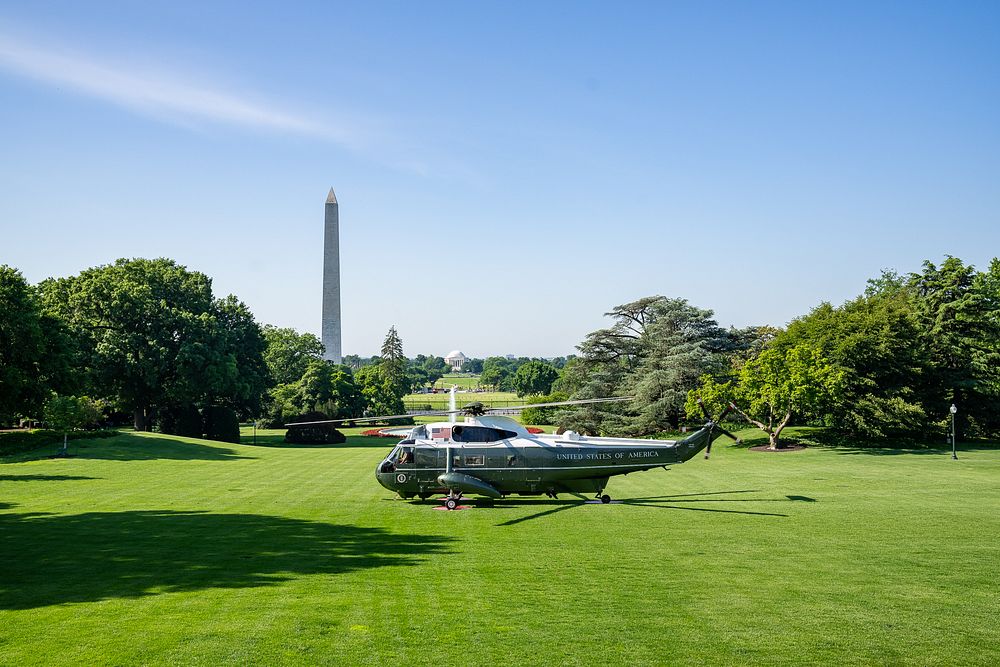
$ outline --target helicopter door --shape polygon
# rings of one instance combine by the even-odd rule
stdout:
[[[516,487],[524,482],[527,474],[525,457],[523,449],[515,447],[505,442],[505,446],[494,448],[496,459],[492,466],[500,470],[499,476],[507,488]]]
[[[426,484],[432,484],[436,483],[437,476],[445,469],[445,452],[437,448],[425,447],[421,447],[416,450],[416,470],[415,472],[418,482]]]

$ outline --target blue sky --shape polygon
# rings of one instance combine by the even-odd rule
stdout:
[[[1000,3],[457,3],[8,2],[0,9],[0,262],[20,268],[32,283],[124,257],[169,257],[212,276],[217,294],[235,293],[264,322],[319,333],[323,205],[329,186],[336,188],[341,210],[344,353],[374,354],[390,324],[398,327],[408,355],[461,349],[468,354],[565,355],[618,304],[653,294],[683,297],[714,312],[722,325],[783,324],[825,300],[838,303],[857,294],[884,268],[907,272],[949,253],[984,268],[1000,245]]]

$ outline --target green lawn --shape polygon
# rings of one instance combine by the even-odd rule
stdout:
[[[479,380],[480,376],[477,374],[450,374],[450,373],[435,382],[434,386],[439,389],[449,390],[452,385],[456,385],[461,389],[474,389],[479,387]]]
[[[527,400],[517,397],[515,392],[464,392],[456,394],[456,405],[460,408],[464,405],[474,402],[481,402],[485,405],[496,407],[504,407],[512,405],[523,405]],[[404,397],[404,404],[408,407],[429,405],[434,409],[449,409],[449,393],[439,393],[437,394],[411,394]]]
[[[768,454],[717,445],[712,459],[613,480],[608,490],[621,504],[582,505],[574,499],[514,499],[455,513],[432,510],[433,504],[398,500],[375,483],[372,470],[394,441],[353,436],[345,447],[296,447],[232,445],[146,434],[126,434],[117,438],[73,443],[71,459],[7,460],[0,464],[0,663],[7,665],[349,664],[395,665],[892,664],[1000,664],[1000,450],[962,451],[957,462],[942,452],[830,449]]]

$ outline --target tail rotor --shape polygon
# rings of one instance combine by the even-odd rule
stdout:
[[[713,419],[703,401],[699,396],[697,402],[705,417],[708,423],[706,425],[709,429],[709,440],[705,452],[705,459],[709,459],[712,445],[716,432],[726,435],[737,443],[742,441],[726,429],[722,428],[720,424],[727,415],[737,407],[730,402],[722,412],[717,417]]]

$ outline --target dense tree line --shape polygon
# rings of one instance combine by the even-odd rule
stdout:
[[[76,407],[101,404],[105,413],[128,413],[136,430],[160,429],[170,433],[238,441],[238,420],[262,417],[275,423],[313,410],[334,417],[352,417],[389,408],[401,413],[401,397],[408,389],[401,341],[393,328],[387,340],[380,363],[357,372],[322,360],[323,346],[315,336],[284,328],[260,327],[247,307],[235,297],[215,298],[210,278],[167,259],[121,259],[114,263],[88,269],[73,277],[46,280],[34,287],[15,269],[0,265],[0,426],[25,417],[75,425],[66,415],[93,414]]]
[[[634,399],[623,408],[601,405],[560,412],[560,425],[593,433],[647,435],[676,428],[682,420],[703,418],[696,399],[703,398],[715,415],[730,401],[735,401],[739,415],[768,434],[772,447],[780,446],[781,431],[791,423],[825,425],[857,438],[922,438],[943,433],[951,404],[957,404],[966,434],[994,437],[1000,428],[1000,263],[995,259],[984,273],[950,256],[939,266],[925,261],[921,271],[902,276],[890,272],[870,281],[865,293],[837,307],[825,302],[780,330],[767,326],[722,330],[712,318],[712,312],[698,309],[681,299],[650,297],[612,309],[613,326],[591,333],[579,347],[581,356],[568,364],[554,387],[577,398],[629,396]]]

